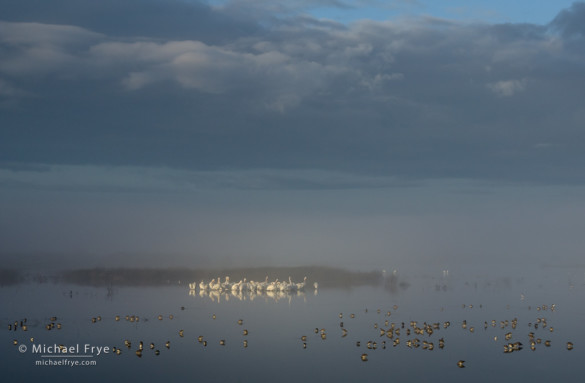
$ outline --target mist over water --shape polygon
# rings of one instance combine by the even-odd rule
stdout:
[[[201,268],[321,265],[363,270],[436,268],[473,267],[504,267],[508,265],[580,264],[582,258],[580,249],[584,246],[582,188],[555,186],[545,187],[493,186],[469,182],[436,182],[425,185],[393,189],[297,191],[267,191],[215,190],[192,195],[184,193],[127,195],[123,193],[54,193],[48,205],[44,192],[4,193],[6,205],[0,219],[3,258],[6,267],[63,269],[86,267],[182,267]]]

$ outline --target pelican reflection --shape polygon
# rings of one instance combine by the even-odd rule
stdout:
[[[247,300],[251,301],[262,298],[267,301],[272,300],[276,302],[285,299],[289,301],[294,298],[299,298],[306,299],[306,295],[304,291],[298,290],[286,290],[282,291],[272,290],[241,290],[239,289],[222,292],[214,290],[203,289],[198,292],[199,297],[203,298],[207,297],[214,302],[219,303],[223,300],[228,302],[231,298],[243,301]],[[189,290],[189,296],[197,296],[194,290]]]

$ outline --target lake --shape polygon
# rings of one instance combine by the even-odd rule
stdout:
[[[394,380],[404,382],[447,381],[451,382],[530,381],[568,380],[585,374],[585,332],[582,324],[584,319],[585,275],[582,268],[535,268],[531,270],[443,271],[392,273],[376,285],[312,287],[312,279],[303,292],[242,294],[190,291],[186,283],[170,282],[165,286],[91,286],[49,281],[17,283],[0,288],[1,314],[2,374],[7,381],[101,382],[105,379],[140,381],[269,382]]]

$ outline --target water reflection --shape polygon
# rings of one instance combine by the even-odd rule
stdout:
[[[276,291],[230,290],[223,291],[215,290],[209,290],[205,289],[198,292],[195,290],[189,290],[189,296],[205,298],[209,298],[214,303],[228,302],[232,299],[236,299],[240,301],[253,301],[257,299],[271,300],[275,302],[282,300],[287,300],[290,304],[293,299],[301,299],[306,303],[306,294],[304,290],[290,291]],[[314,289],[313,295],[318,295],[318,290]]]
[[[185,284],[168,286],[100,287],[50,283],[19,284],[0,288],[3,311],[0,315],[0,344],[6,363],[3,367],[5,381],[29,381],[98,382],[104,380],[193,380],[212,382],[253,381],[268,382],[388,380],[389,370],[393,380],[419,382],[440,380],[454,382],[508,380],[534,381],[561,380],[585,374],[582,320],[585,310],[580,303],[585,296],[582,273],[540,269],[526,277],[513,273],[492,277],[470,273],[444,273],[439,269],[430,275],[388,273],[377,286],[321,289],[316,296],[309,287],[303,291],[230,291],[190,290]],[[30,353],[32,345],[67,347],[78,344],[109,347],[111,352],[94,357],[97,364],[91,370],[79,368],[59,369],[33,365],[39,357]],[[23,345],[29,349],[23,353],[18,350]]]

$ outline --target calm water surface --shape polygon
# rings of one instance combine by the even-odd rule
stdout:
[[[354,381],[367,379],[424,382],[430,381],[475,382],[518,379],[524,381],[568,380],[585,374],[585,342],[584,319],[585,275],[582,270],[558,269],[539,269],[523,275],[512,273],[507,277],[492,277],[478,273],[399,276],[400,283],[388,284],[384,287],[322,288],[316,292],[311,288],[302,293],[273,295],[191,294],[183,284],[160,287],[123,287],[99,288],[62,284],[22,284],[0,288],[2,369],[6,381],[24,381],[101,382],[105,379],[144,379],[148,381],[266,382],[331,381]],[[80,345],[79,354],[54,354],[32,347],[62,345],[69,347]],[[95,363],[90,366],[37,365],[37,361],[53,363],[64,360]],[[420,329],[426,324],[440,326],[431,333],[414,334],[413,320]],[[84,345],[110,348],[107,354],[84,353]],[[504,353],[504,345],[516,342],[522,342],[522,350]],[[391,338],[380,333],[393,325],[401,330]],[[144,346],[141,358],[135,354],[141,340]],[[530,347],[529,332],[534,332],[535,348]],[[567,350],[568,341],[574,342],[574,350]],[[465,360],[464,369],[457,366],[458,360]],[[27,332],[19,324],[26,318]],[[56,327],[47,331],[46,325],[54,322]],[[127,320],[125,316],[138,317],[138,321]],[[112,351],[114,347],[121,349],[120,356]],[[17,331],[8,327],[19,322]],[[197,340],[202,335],[206,345]],[[365,352],[368,361],[361,361]],[[445,348],[439,347],[441,337]],[[408,343],[417,339],[418,345]]]

